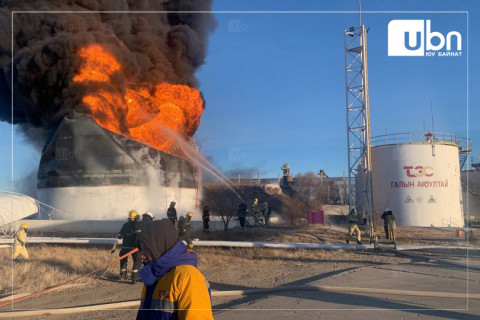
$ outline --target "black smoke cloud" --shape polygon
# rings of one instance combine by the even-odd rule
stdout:
[[[154,86],[160,83],[184,84],[194,87],[198,85],[194,73],[205,61],[208,36],[216,26],[213,14],[208,12],[212,4],[212,0],[110,0],[50,0],[28,1],[24,0],[0,1],[0,120],[19,124],[20,131],[38,147],[42,147],[48,136],[56,127],[65,114],[73,110],[84,111],[81,100],[84,95],[99,90],[99,83],[72,83],[72,79],[77,73],[83,60],[77,54],[81,48],[91,44],[100,44],[122,64],[122,71],[115,74],[113,83],[101,89],[123,92],[129,86],[137,84]],[[121,13],[50,13],[41,11],[130,11]],[[13,13],[13,54],[12,58],[11,11],[32,11],[32,13]],[[162,13],[132,13],[131,11],[170,11]],[[11,111],[11,93],[13,85],[13,115]],[[205,13],[193,13],[188,11],[208,11]],[[13,84],[10,78],[13,69]]]

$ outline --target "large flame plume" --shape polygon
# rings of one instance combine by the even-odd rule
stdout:
[[[205,62],[208,37],[216,25],[213,14],[208,12],[212,6],[212,0],[144,0],[140,1],[122,0],[109,1],[97,0],[38,0],[34,1],[18,0],[0,0],[0,58],[0,120],[14,123],[31,143],[40,149],[44,146],[66,114],[83,113],[95,119],[103,128],[137,139],[161,150],[172,151],[173,139],[164,132],[174,132],[187,139],[192,136],[198,126],[204,105],[201,95],[197,90],[199,84],[194,74]]]
[[[184,85],[177,85],[165,83],[160,83],[149,90],[150,84],[146,85],[138,84],[128,85],[124,92],[101,90],[89,94],[83,97],[82,101],[88,108],[88,114],[102,127],[116,133],[123,134],[163,151],[171,151],[175,141],[169,132],[173,131],[181,137],[188,139],[197,130],[203,110],[203,100],[198,90]],[[106,83],[111,86],[111,77],[122,68],[117,59],[100,45],[96,44],[81,49],[78,53],[84,60],[78,74],[73,78],[73,82],[98,82],[102,84]]]

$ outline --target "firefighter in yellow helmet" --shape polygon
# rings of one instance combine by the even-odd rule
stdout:
[[[20,229],[16,232],[13,247],[13,259],[17,259],[20,256],[24,258],[25,259],[29,259],[29,255],[27,250],[26,248],[28,224],[24,223],[20,226]]]
[[[186,216],[181,216],[178,221],[178,227],[179,237],[187,242],[187,245],[189,249],[193,249],[193,245],[189,232],[192,227],[191,224],[191,219],[193,215],[193,213],[191,212],[187,212]]]
[[[118,238],[123,240],[122,244],[122,248],[120,251],[119,256],[122,256],[126,254],[137,247],[137,243],[136,239],[137,235],[137,230],[139,230],[138,221],[139,219],[137,210],[130,210],[128,217],[128,221],[122,227],[117,237]],[[133,260],[132,279],[131,277],[132,283],[139,280],[137,273],[141,266],[141,255],[137,252],[131,255]],[[127,273],[128,257],[120,260],[120,279],[126,282],[127,278]]]

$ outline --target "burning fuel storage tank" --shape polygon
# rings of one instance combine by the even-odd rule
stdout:
[[[152,211],[156,219],[166,217],[166,211],[171,201],[176,201],[176,208],[179,215],[194,209],[197,195],[196,185],[197,173],[196,167],[185,159],[163,152],[137,141],[101,128],[94,120],[83,115],[70,115],[63,119],[43,149],[39,167],[37,186],[39,200],[57,209],[56,218],[80,220],[126,219],[129,211],[135,209],[141,214],[146,211]]]
[[[443,134],[426,141],[421,139],[413,139],[411,134],[393,135],[372,138],[372,191],[374,212],[378,218],[386,207],[391,209],[396,217],[397,225],[404,226],[431,226],[442,227],[463,225],[463,211],[460,176],[459,148],[458,141],[453,135]]]

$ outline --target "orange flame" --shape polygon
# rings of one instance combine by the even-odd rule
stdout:
[[[116,90],[100,89],[83,97],[82,102],[88,107],[89,115],[102,127],[110,131],[130,137],[163,151],[169,152],[175,144],[175,139],[169,133],[169,129],[182,137],[187,139],[193,135],[198,127],[203,110],[203,100],[198,90],[184,85],[177,85],[165,83],[152,86],[147,84],[126,87],[123,92]],[[77,83],[88,82],[96,82],[108,84],[114,87],[111,78],[117,72],[121,72],[121,65],[113,55],[99,45],[91,45],[78,51],[78,55],[84,60],[78,74],[72,80]]]

